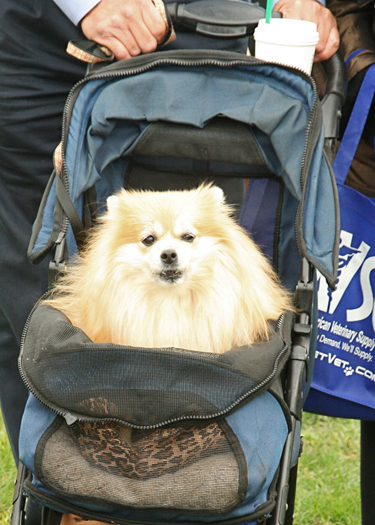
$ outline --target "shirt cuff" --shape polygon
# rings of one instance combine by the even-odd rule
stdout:
[[[77,26],[84,16],[100,2],[100,0],[80,0],[78,3],[77,0],[53,0],[54,2],[74,24]]]

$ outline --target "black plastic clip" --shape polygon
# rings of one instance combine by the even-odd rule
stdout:
[[[15,481],[15,487],[13,499],[13,507],[11,517],[11,525],[24,525],[26,517],[25,507],[26,501],[26,497],[23,488],[23,484],[26,478],[27,474],[27,470],[25,466],[19,461],[16,483]]]
[[[55,286],[58,276],[66,272],[68,264],[67,259],[66,243],[65,234],[61,231],[55,243],[55,255],[53,259],[49,264],[48,283],[48,289],[51,290]]]
[[[302,266],[301,277],[298,283],[296,289],[296,300],[298,312],[307,314],[310,321],[311,317],[312,309],[314,293],[314,285],[313,270],[311,265],[306,259],[302,259]]]

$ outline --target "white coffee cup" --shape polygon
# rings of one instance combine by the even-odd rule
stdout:
[[[264,18],[260,20],[258,25],[254,32],[255,48],[255,57],[265,61],[273,62],[294,67],[303,71],[310,76],[311,73],[316,45],[319,39],[316,24],[308,21],[282,18],[271,18],[268,24]]]

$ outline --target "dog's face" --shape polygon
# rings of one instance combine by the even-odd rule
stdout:
[[[115,238],[113,246],[114,258],[118,264],[123,264],[134,274],[142,274],[143,280],[167,287],[180,285],[205,273],[220,243],[216,232],[212,225],[215,221],[214,216],[224,207],[222,190],[215,187],[205,187],[204,189],[188,192],[146,192],[142,194],[123,192],[108,199],[108,216],[114,224]]]
[[[192,224],[172,224],[170,228],[165,228],[160,222],[155,222],[152,226],[144,231],[142,240],[134,246],[133,255],[137,252],[137,258],[144,270],[148,271],[152,279],[161,284],[171,285],[183,282],[192,272],[197,262],[197,257],[203,255],[199,246],[203,244],[195,228]]]

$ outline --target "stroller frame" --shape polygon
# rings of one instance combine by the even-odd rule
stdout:
[[[314,313],[316,309],[314,287],[315,268],[305,256],[301,258],[301,274],[297,286],[295,298],[298,314],[293,329],[291,355],[288,361],[284,387],[285,395],[285,400],[290,410],[292,421],[292,428],[288,435],[281,460],[277,486],[277,495],[276,504],[271,516],[266,519],[267,525],[291,525],[293,521],[293,516],[298,463],[298,458],[302,450],[300,431],[304,400],[312,372],[313,361],[310,354],[315,350],[311,343],[313,328]],[[329,150],[337,134],[340,107],[344,99],[345,88],[344,68],[340,56],[336,55],[324,64],[328,77],[325,96],[322,102],[323,115],[326,124],[326,136],[327,150]],[[28,498],[25,494],[24,483],[29,473],[26,467],[20,462],[18,470],[13,502],[11,525],[24,525],[25,519],[25,503]],[[55,242],[55,256],[50,266],[50,282],[53,283],[56,274],[66,267],[66,253],[65,238],[58,238]],[[70,222],[74,224],[66,205],[63,187],[57,195],[65,214],[70,218]],[[119,519],[118,523],[129,523],[129,521]],[[48,513],[48,509],[44,507],[44,514]],[[214,21],[208,20],[211,25]],[[196,3],[204,4],[204,1]]]

